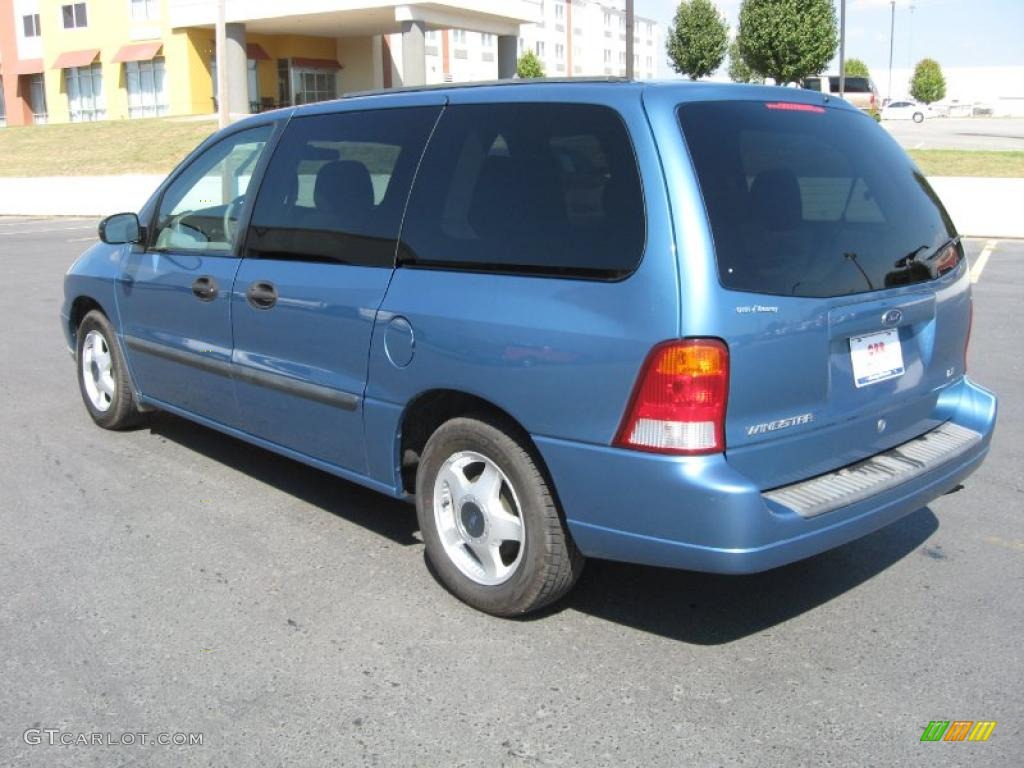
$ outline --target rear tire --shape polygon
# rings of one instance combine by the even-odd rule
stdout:
[[[582,571],[584,560],[572,541],[551,490],[532,453],[514,428],[479,418],[459,417],[445,423],[430,437],[423,452],[416,478],[417,513],[430,565],[442,584],[464,603],[495,616],[520,616],[555,602],[571,589]]]
[[[916,123],[922,123],[924,119],[924,115],[919,112],[915,112],[912,119]]]
[[[113,430],[119,430],[137,425],[143,418],[136,404],[126,364],[116,339],[115,333],[106,316],[97,310],[92,310],[84,317],[77,330],[77,352],[76,357],[78,382],[83,401],[93,421],[102,428]]]

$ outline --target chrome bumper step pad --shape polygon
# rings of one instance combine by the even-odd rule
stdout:
[[[967,428],[948,422],[926,434],[838,471],[764,492],[765,498],[790,509],[805,518],[811,518],[839,508],[851,505],[915,478],[963,454],[981,442],[983,435]]]

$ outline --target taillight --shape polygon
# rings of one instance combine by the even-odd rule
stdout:
[[[724,422],[728,392],[728,349],[721,340],[700,338],[668,342],[658,345],[651,351],[640,372],[634,392],[615,441],[617,446],[660,453],[694,455],[720,452],[725,450]]]

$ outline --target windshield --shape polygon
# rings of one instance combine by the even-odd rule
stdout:
[[[870,118],[854,111],[791,103],[722,101],[687,104],[679,107],[679,118],[697,173],[711,226],[722,285],[736,290],[785,295],[825,297],[853,294],[931,280],[954,269],[963,256],[952,223],[924,177],[893,139]]]

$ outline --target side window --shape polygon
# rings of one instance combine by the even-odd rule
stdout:
[[[418,107],[341,113],[295,118],[288,126],[271,159],[255,205],[247,239],[246,257],[325,262],[391,267],[394,263],[399,228],[414,174],[429,135],[438,117],[441,107]]]
[[[483,270],[607,278],[621,276],[635,269],[642,256],[646,232],[642,191],[634,153],[623,119],[611,109],[591,104],[506,104],[460,105],[447,108],[421,165],[403,229],[403,262]]]
[[[238,217],[244,203],[250,179],[272,131],[272,125],[264,125],[233,134],[208,149],[191,163],[163,194],[157,219],[154,247],[161,250],[186,250],[228,254],[232,249]]]

